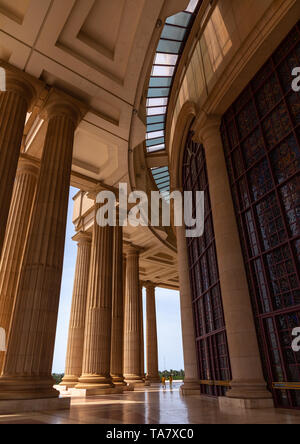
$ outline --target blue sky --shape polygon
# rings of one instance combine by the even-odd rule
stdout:
[[[179,295],[178,292],[158,288],[156,291],[157,311],[158,344],[159,350],[159,370],[170,369],[178,370],[183,369],[183,358],[181,329]],[[64,372],[66,351],[67,347],[68,329],[71,307],[74,276],[76,262],[77,248],[76,243],[71,240],[75,233],[73,223],[72,225],[73,203],[72,197],[76,194],[77,190],[71,187],[70,193],[67,228],[64,265],[59,312],[54,359],[53,368],[53,372],[58,373]],[[144,295],[144,313],[145,311],[145,293]],[[145,324],[145,312],[144,314],[144,326]]]

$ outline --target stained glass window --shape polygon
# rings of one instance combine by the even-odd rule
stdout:
[[[194,319],[199,370],[199,377],[202,383],[201,388],[202,393],[211,396],[224,396],[231,380],[231,374],[225,325],[221,293],[213,224],[205,157],[203,146],[193,142],[190,135],[187,144],[184,156],[184,191],[205,191],[205,226],[204,235],[199,238],[188,239],[187,243],[188,247],[190,272],[192,291]]]
[[[292,351],[292,329],[300,326],[300,279],[299,275],[300,229],[300,95],[292,91],[292,69],[296,66],[300,66],[300,28],[298,24],[271,57],[224,116],[221,129],[227,163],[243,249],[264,364],[269,387],[273,392],[277,406],[295,408],[300,408],[300,391],[290,389],[290,384],[300,381],[300,355]]]

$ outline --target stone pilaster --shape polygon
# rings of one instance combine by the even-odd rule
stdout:
[[[82,373],[76,388],[86,390],[87,395],[106,393],[110,390],[114,388],[110,374],[111,356],[112,309],[112,278],[113,256],[113,238],[114,228],[109,226],[103,227],[99,226],[97,222],[96,217],[99,207],[96,203],[93,231],[93,236],[90,269],[88,296],[86,319],[84,349]]]
[[[78,380],[82,373],[83,351],[86,314],[87,297],[88,291],[89,275],[91,251],[91,243],[92,237],[90,233],[84,232],[78,232],[72,239],[78,243],[77,248],[78,248],[74,284],[71,313],[69,329],[68,346],[67,351],[65,375],[61,384],[62,386],[66,386],[68,388],[74,388],[78,382]]]
[[[123,374],[123,351],[124,335],[123,337],[124,329],[124,297],[123,290],[124,292],[123,265],[123,228],[118,226],[114,227],[113,256],[113,262],[112,275],[113,279],[112,298],[112,328],[111,351],[111,376],[114,384],[118,386],[126,386]]]
[[[176,229],[178,258],[178,265],[180,289],[180,296],[181,318],[182,327],[183,347],[185,374],[185,379],[181,390],[184,395],[200,394],[200,383],[198,373],[196,348],[195,333],[190,282],[188,263],[187,245],[185,227],[183,226]]]
[[[147,380],[151,383],[156,383],[160,382],[160,379],[158,369],[158,352],[157,329],[156,311],[155,290],[155,286],[150,283],[146,283],[146,297],[147,329],[146,327],[147,335]]]
[[[231,385],[232,389],[227,392],[227,398],[220,399],[220,403],[226,407],[234,405],[241,407],[267,407],[273,405],[271,394],[267,389],[263,373],[250,297],[236,219],[233,204],[220,131],[220,117],[208,117],[199,135],[203,143],[205,149],[214,227],[222,296],[233,379]]]
[[[0,264],[0,326],[5,329],[7,338],[9,333],[9,328],[12,315],[22,261],[24,251],[26,243],[29,225],[39,172],[39,162],[23,154],[20,158],[18,165],[7,226],[6,234],[2,252],[2,256]],[[3,367],[5,353],[0,351],[0,375]]]
[[[126,281],[125,304],[124,331],[124,376],[127,383],[134,384],[144,384],[143,375],[141,373],[141,315],[140,296],[139,273],[139,250],[133,247],[128,247],[126,253]]]
[[[3,373],[0,379],[0,399],[21,399],[54,398],[59,396],[58,392],[53,389],[52,368],[64,252],[65,237],[74,135],[76,127],[81,117],[81,104],[71,100],[68,96],[52,90],[45,108],[45,116],[48,120],[48,125],[37,187],[37,191],[30,224],[15,304]]]
[[[7,222],[12,196],[17,167],[18,163],[26,118],[27,113],[36,96],[37,91],[27,76],[14,70],[6,69],[6,92],[0,92],[0,209],[0,257],[2,250]]]

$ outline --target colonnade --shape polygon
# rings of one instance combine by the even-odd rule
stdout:
[[[5,329],[8,339],[6,352],[0,351],[0,400],[58,399],[59,393],[53,388],[52,367],[62,272],[75,129],[87,111],[84,104],[56,89],[51,89],[39,115],[48,122],[42,157],[39,163],[21,151],[26,117],[44,87],[39,81],[10,67],[7,71],[7,90],[0,93],[0,206],[1,210],[0,241],[0,327]],[[84,389],[91,393],[107,393],[130,384],[136,386],[145,384],[143,333],[142,285],[147,288],[147,381],[158,382],[157,332],[154,285],[149,282],[141,283],[139,275],[139,249],[133,245],[124,244],[122,228],[101,227],[95,222],[98,205],[95,200],[95,218],[92,232],[79,231],[74,238],[78,245],[78,249],[65,376],[63,384],[70,388]],[[272,401],[264,380],[247,281],[220,135],[220,119],[208,117],[197,136],[205,148],[222,294],[233,380],[223,404],[246,406],[269,406]],[[177,227],[177,234],[184,358],[186,378],[183,387],[183,394],[200,393],[198,375],[188,262],[184,227]]]
[[[0,326],[5,330],[7,337],[7,351],[0,351],[0,402],[10,400],[57,399],[60,393],[53,388],[52,367],[62,274],[73,148],[75,130],[87,111],[86,105],[56,89],[51,89],[40,111],[40,117],[46,121],[47,129],[41,161],[30,157],[21,150],[26,120],[44,87],[41,82],[11,67],[6,68],[6,91],[0,93],[0,199],[1,213],[0,236]],[[95,221],[92,233],[79,231],[74,238],[78,246],[65,375],[63,382],[68,388],[83,388],[92,393],[102,393],[132,384],[145,384],[143,348],[143,334],[141,284],[139,278],[139,250],[132,245],[123,250],[123,233],[121,227],[100,227],[96,222],[97,205],[95,201]],[[156,328],[151,311],[151,325]],[[149,367],[154,368],[150,360]]]

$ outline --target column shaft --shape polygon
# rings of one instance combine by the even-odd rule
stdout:
[[[155,293],[155,289],[154,285],[146,285],[147,299],[147,303],[146,301],[147,309],[147,380],[153,383],[161,382],[158,371],[158,349],[157,332],[156,309]]]
[[[184,358],[185,376],[184,385],[181,387],[182,393],[186,395],[198,392],[200,393],[200,385],[198,373],[195,334],[194,321],[192,304],[192,300],[188,262],[187,245],[185,227],[177,227],[177,240],[178,262],[180,289],[181,321],[182,325],[183,352]]]
[[[111,374],[114,385],[118,385],[125,386],[123,371],[123,365],[124,319],[124,297],[123,290],[124,292],[123,275],[123,227],[115,226],[114,231],[113,258],[113,277],[112,300],[112,328],[111,351]]]
[[[1,210],[0,217],[0,257],[2,250],[7,222],[12,196],[15,178],[24,130],[26,116],[30,105],[35,95],[35,92],[29,82],[24,81],[20,76],[7,70],[6,75],[7,79],[6,92],[0,92],[0,206]]]
[[[113,227],[100,227],[97,222],[96,217],[98,207],[96,204],[93,232],[93,236],[90,269],[85,335],[82,376],[79,379],[79,384],[75,387],[88,390],[88,394],[94,394],[114,387],[110,374],[111,354],[112,308],[112,277],[113,255]]]
[[[63,261],[70,180],[74,134],[79,117],[77,107],[70,105],[53,92],[49,100],[47,109],[48,127],[46,136],[36,197],[25,250],[8,344],[8,348],[4,365],[3,375],[0,379],[0,399],[25,399],[58,397],[58,392],[53,389],[52,368]]]
[[[139,252],[134,248],[129,247],[127,252],[126,269],[126,283],[125,306],[124,333],[124,374],[126,382],[136,384],[144,384],[143,376],[141,373],[141,319],[140,296],[139,273]]]
[[[201,133],[205,150],[212,209],[221,287],[233,379],[232,384],[232,389],[227,392],[227,397],[232,398],[266,399],[271,398],[271,394],[267,391],[263,374],[253,314],[247,280],[236,220],[233,204],[220,131],[220,119],[209,118]]]
[[[10,324],[16,295],[23,255],[26,243],[29,225],[39,172],[39,164],[33,159],[22,156],[19,161],[14,187],[11,206],[8,219],[7,228],[0,265],[0,326],[5,329],[8,338]],[[3,367],[5,353],[0,351],[0,375]]]
[[[74,284],[69,331],[68,344],[66,360],[66,366],[65,375],[61,384],[62,385],[71,388],[75,387],[82,372],[84,338],[86,315],[86,311],[88,288],[91,250],[91,234],[84,232],[79,232],[74,236],[73,240],[78,242],[78,248]]]
[[[140,296],[139,300],[140,308],[141,334],[141,374],[144,379],[145,377],[145,345],[144,326],[144,319],[143,300],[143,286],[141,282],[139,286],[140,288]]]

